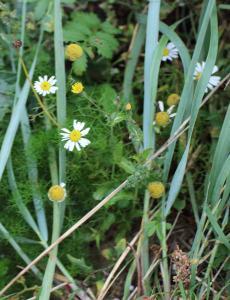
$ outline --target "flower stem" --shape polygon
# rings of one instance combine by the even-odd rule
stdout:
[[[55,270],[57,258],[58,246],[56,246],[50,253],[49,259],[48,262],[43,279],[42,288],[41,293],[39,297],[39,300],[48,300],[50,296],[51,288],[52,290],[53,276]],[[60,217],[61,211],[59,205],[59,203],[54,202],[53,205],[53,228],[52,239],[52,243],[56,241],[58,239],[60,232]]]

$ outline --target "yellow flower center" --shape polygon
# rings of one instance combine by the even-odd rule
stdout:
[[[163,52],[163,56],[168,56],[169,54],[169,49],[168,48],[164,48]]]
[[[60,202],[58,201],[63,201],[65,197],[65,190],[62,186],[58,185],[55,185],[51,187],[48,192],[48,196],[51,201],[55,201]]]
[[[198,72],[196,76],[195,75],[195,80],[199,80],[201,78],[202,74],[201,72]]]
[[[155,120],[157,125],[161,126],[163,127],[167,125],[170,119],[170,117],[168,113],[166,112],[159,112],[156,114],[156,118]]]
[[[70,136],[69,137],[71,141],[76,142],[80,140],[81,136],[81,132],[78,130],[73,129],[75,130],[71,131]]]
[[[49,91],[51,87],[51,85],[48,81],[44,81],[40,84],[42,85],[40,86],[43,91]]]
[[[83,54],[83,50],[80,45],[74,44],[68,44],[70,45],[66,46],[65,53],[66,57],[71,61],[74,61],[80,58]]]
[[[175,105],[179,102],[180,96],[178,94],[174,93],[172,94],[170,94],[167,99],[167,105],[170,106]]]
[[[76,83],[72,85],[72,92],[76,94],[78,94],[82,92],[84,88],[84,87],[81,82],[76,82]]]
[[[148,188],[149,194],[150,192],[151,197],[157,199],[163,196],[165,192],[165,187],[163,183],[162,182],[158,182],[157,181],[149,183]]]

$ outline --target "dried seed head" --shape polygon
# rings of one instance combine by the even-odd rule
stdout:
[[[22,45],[22,41],[20,40],[15,40],[12,44],[15,49],[17,49],[21,47]]]

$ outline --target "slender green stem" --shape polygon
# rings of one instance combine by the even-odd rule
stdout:
[[[47,300],[50,298],[51,288],[52,290],[53,277],[55,270],[57,258],[58,246],[56,246],[50,253],[49,259],[43,279],[42,288],[39,298],[41,300]],[[52,243],[56,241],[58,239],[60,232],[60,210],[59,203],[54,202],[53,205],[53,228],[52,239]]]

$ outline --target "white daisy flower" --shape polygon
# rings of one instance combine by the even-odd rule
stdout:
[[[49,200],[56,202],[61,202],[65,200],[67,194],[66,191],[65,187],[65,183],[60,183],[60,185],[55,185],[51,186],[48,192],[48,196]]]
[[[75,128],[71,131],[65,128],[62,128],[63,133],[59,133],[62,135],[62,141],[67,141],[64,146],[64,148],[70,151],[73,151],[74,147],[75,146],[78,151],[80,151],[82,146],[82,148],[83,148],[90,144],[90,142],[88,139],[84,138],[83,137],[89,133],[90,128],[83,129],[85,125],[85,123],[77,122],[77,120],[74,120],[73,123],[73,128]]]
[[[205,67],[205,64],[207,63],[203,62],[201,63],[197,62],[194,73],[193,78],[195,80],[199,80],[201,77]],[[221,77],[219,76],[210,76],[210,78],[206,89],[205,92],[206,94],[208,91],[208,89],[212,90],[213,88],[219,84]],[[212,74],[216,73],[218,71],[218,67],[215,65],[213,68]]]
[[[178,50],[172,42],[169,42],[166,47],[165,49],[164,47],[162,61],[167,61],[167,60],[171,61],[176,58],[178,58]]]
[[[46,96],[48,94],[55,94],[56,90],[59,88],[55,86],[55,85],[57,81],[55,78],[55,76],[51,76],[48,80],[48,76],[46,75],[43,77],[39,76],[39,81],[35,81],[34,86],[34,87],[38,94],[43,95],[41,96]]]
[[[170,120],[171,119],[176,116],[176,113],[172,113],[173,109],[174,109],[175,105],[173,105],[166,111],[164,111],[164,103],[162,101],[158,101],[158,105],[160,110],[161,111],[156,113],[155,121],[153,122],[154,126],[156,124],[161,127],[163,127],[167,126]]]

